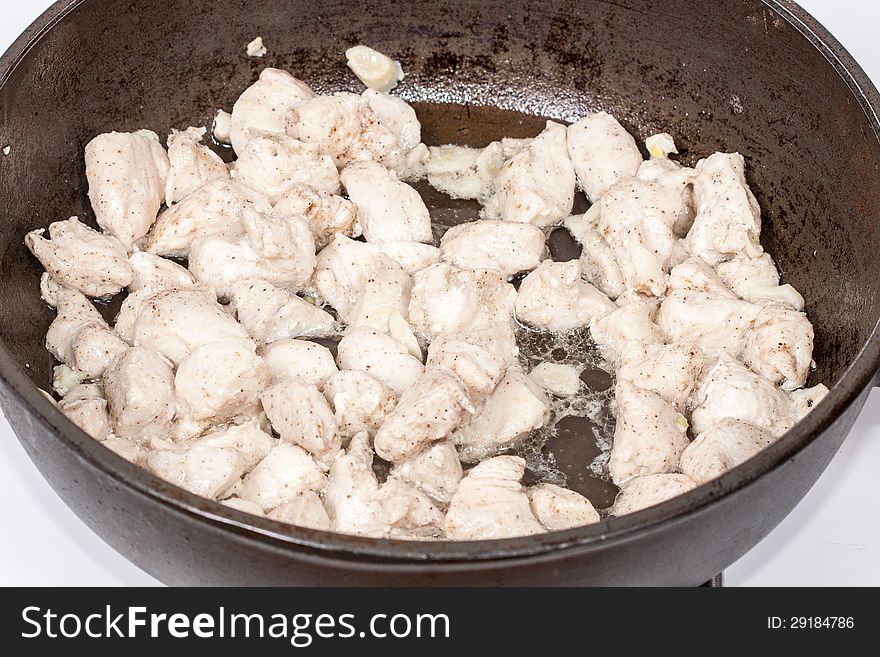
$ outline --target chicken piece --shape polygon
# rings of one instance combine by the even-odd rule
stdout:
[[[396,240],[376,243],[376,245],[381,252],[399,264],[407,274],[412,275],[431,265],[441,262],[441,250],[432,245],[418,242]]]
[[[654,392],[640,388],[627,381],[619,381],[615,390],[617,410],[617,420],[609,463],[609,471],[615,484],[620,485],[632,478],[648,474],[668,473],[677,468],[681,454],[689,442],[687,435],[688,422],[670,403]]]
[[[91,437],[99,441],[105,441],[112,432],[106,398],[99,384],[79,384],[70,389],[64,397],[57,405],[64,415]]]
[[[720,262],[733,256],[759,257],[763,251],[759,241],[761,228],[760,209],[746,182],[744,174],[744,159],[737,153],[715,153],[697,164],[693,184],[693,193],[696,215],[686,239],[688,251],[714,266]]]
[[[395,463],[411,457],[429,444],[444,438],[454,431],[474,408],[463,385],[449,373],[441,369],[427,369],[414,386],[402,393],[397,404],[376,433],[375,444],[376,453],[385,460]]]
[[[212,135],[214,140],[218,143],[228,145],[232,144],[230,135],[231,129],[231,114],[221,109],[215,113],[212,125]]]
[[[242,280],[233,284],[229,292],[230,306],[241,324],[258,344],[270,344],[278,341],[296,337],[312,337],[329,336],[336,333],[337,325],[332,315],[306,300],[261,280]]]
[[[632,300],[628,303],[623,303],[620,307],[608,314],[594,318],[590,324],[591,336],[607,360],[615,363],[626,352],[628,343],[634,341],[644,344],[658,344],[664,342],[659,329],[653,318],[657,307],[656,301],[648,298]],[[617,302],[623,301],[623,296]]]
[[[404,76],[402,68],[399,62],[365,45],[358,45],[347,49],[345,53],[348,67],[358,78],[363,84],[373,90],[378,90],[386,93],[393,89]]]
[[[600,516],[588,499],[571,490],[547,483],[541,483],[526,489],[526,493],[530,500],[532,511],[542,525],[549,531],[557,531],[599,522]]]
[[[483,204],[491,197],[495,189],[495,180],[505,162],[527,147],[531,139],[505,139],[494,142],[483,148],[473,148],[455,145],[433,146],[429,148],[429,156],[425,164],[426,175],[430,185],[439,191],[453,198],[462,199],[474,199]]]
[[[506,277],[510,277],[522,271],[531,270],[538,266],[545,251],[545,238],[543,232],[536,226],[530,224],[491,220],[480,220],[454,226],[447,231],[441,240],[440,247],[443,260],[461,269],[475,269],[496,270]]]
[[[292,378],[298,379],[309,385],[314,385],[321,389],[330,378],[339,372],[333,356],[329,349],[319,344],[307,340],[293,339],[282,339],[268,345],[261,351],[261,355],[276,381]]]
[[[691,417],[693,431],[698,434],[725,418],[738,419],[769,430],[774,436],[780,436],[788,430],[797,419],[793,405],[785,393],[765,378],[752,372],[743,365],[726,355],[722,355],[714,365],[706,370],[692,396],[691,404],[694,408]]]
[[[543,391],[527,377],[518,364],[513,364],[508,367],[504,376],[495,389],[472,419],[453,433],[452,439],[458,447],[461,459],[465,462],[475,462],[511,445],[528,433],[542,426],[547,420],[549,407]]]
[[[145,250],[156,255],[171,257],[188,257],[192,242],[197,239],[211,237],[233,238],[245,234],[245,227],[240,217],[241,210],[248,209],[263,213],[270,213],[273,207],[264,196],[233,180],[219,178],[199,188],[161,214],[146,239]]]
[[[380,506],[375,503],[379,490],[379,484],[372,468],[373,462],[373,452],[367,432],[357,434],[352,438],[346,451],[337,456],[330,469],[329,480],[324,496],[324,504],[334,530],[350,534],[383,537],[389,532],[388,522]]]
[[[391,538],[418,539],[442,534],[443,514],[427,495],[415,487],[395,478],[389,478],[379,489],[375,503],[379,507],[381,515],[389,525],[389,534]]]
[[[655,392],[681,412],[699,376],[703,362],[702,352],[698,346],[686,343],[676,343],[665,345],[634,342],[627,344],[616,374],[618,381],[628,381],[642,389]]]
[[[636,175],[639,179],[654,181],[677,192],[680,199],[680,203],[673,229],[674,235],[684,238],[692,225],[695,214],[693,203],[693,178],[697,173],[689,167],[685,167],[667,157],[669,153],[677,153],[674,142],[671,136],[663,133],[646,138],[645,144],[651,154],[651,158],[640,165]]]
[[[817,384],[815,386],[789,392],[789,398],[794,406],[795,421],[799,421],[805,417],[818,403],[828,395],[829,389],[823,384]]]
[[[479,340],[467,339],[471,336],[461,338],[450,335],[440,335],[432,342],[428,350],[427,368],[442,368],[453,374],[466,388],[471,399],[477,401],[484,399],[493,392],[505,373],[509,361],[495,352],[492,345]]]
[[[130,250],[136,241],[145,236],[155,221],[164,198],[166,180],[170,167],[168,156],[162,147],[156,134],[145,129],[134,133],[104,133],[91,140],[85,147],[85,166],[89,189],[88,193],[97,223],[105,231],[116,237],[126,249]]]
[[[350,201],[342,197],[306,184],[296,184],[288,188],[277,200],[274,206],[274,213],[283,216],[301,216],[308,220],[318,250],[322,249],[332,241],[337,232],[349,237],[360,236],[361,230],[357,215],[357,207]]]
[[[535,138],[521,151],[504,164],[495,181],[495,193],[485,202],[484,211],[485,218],[533,224],[540,227],[556,225],[571,213],[576,182],[574,169],[568,155],[566,143],[566,127],[548,120],[545,130]]]
[[[224,179],[229,177],[229,171],[221,158],[209,148],[200,143],[207,130],[203,127],[190,127],[183,131],[172,130],[167,140],[170,166],[165,185],[165,202],[169,207],[197,189],[216,179]]]
[[[406,322],[413,280],[395,261],[381,253],[377,253],[372,268],[366,278],[356,298],[356,302],[350,313],[343,318],[348,324],[348,330],[363,328],[385,331],[390,331],[392,316]]]
[[[567,149],[580,186],[585,192],[591,202],[596,202],[609,189],[618,182],[628,177],[635,176],[643,160],[635,140],[617,121],[614,117],[604,111],[586,116],[569,126],[567,132]]]
[[[320,492],[327,486],[327,478],[319,464],[301,447],[285,442],[279,442],[270,452],[251,472],[244,476],[239,494],[241,498],[259,505],[266,512],[296,499],[298,495],[306,491]]]
[[[136,465],[143,466],[149,452],[143,447],[132,440],[126,439],[110,434],[101,444],[119,456]]]
[[[619,493],[611,510],[612,515],[619,516],[638,511],[661,503],[694,489],[698,485],[691,478],[683,474],[653,474],[637,477],[629,480]]]
[[[358,217],[363,235],[368,242],[401,241],[430,242],[433,238],[430,218],[427,208],[416,190],[398,179],[394,172],[375,162],[358,162],[348,166],[342,171],[341,178],[349,197],[358,208]]]
[[[747,338],[743,355],[744,363],[753,370],[788,391],[803,387],[811,370],[814,334],[813,327],[805,314],[783,304],[773,304],[763,307],[757,315],[753,328]]]
[[[575,395],[579,391],[581,383],[579,369],[571,365],[548,362],[541,362],[529,374],[529,378],[540,387],[558,397],[569,397]]]
[[[157,352],[146,348],[134,347],[129,349],[104,372],[102,382],[107,401],[114,433],[121,438],[127,438],[142,444],[165,435],[169,424],[175,414],[174,372],[171,363]]]
[[[498,456],[483,461],[470,470],[462,480],[451,501],[444,523],[444,528],[447,538],[454,540],[479,540],[505,538],[542,533],[546,531],[532,512],[529,499],[520,483],[525,470],[525,463],[522,458],[511,456]]]
[[[198,495],[211,499],[215,499],[237,482],[244,472],[245,459],[235,448],[209,445],[197,440],[189,446],[164,449],[158,449],[150,453],[146,459],[146,465],[150,470],[167,481]]]
[[[518,320],[530,326],[554,332],[564,331],[589,324],[594,318],[609,314],[616,309],[615,304],[589,283],[581,278],[578,261],[556,262],[547,259],[521,281],[515,304],[515,312]]]
[[[582,277],[613,300],[618,297],[627,289],[623,274],[609,245],[598,231],[595,223],[600,207],[597,203],[585,215],[572,215],[565,220],[564,224],[574,239],[581,244],[582,250],[579,260]]]
[[[125,247],[114,237],[102,234],[81,223],[75,216],[67,220],[52,223],[49,227],[49,239],[43,238],[44,228],[29,232],[25,237],[25,244],[53,279],[90,297],[106,298],[114,295],[131,282],[133,273],[128,261]]]
[[[331,530],[331,523],[329,517],[319,496],[313,491],[304,491],[292,500],[276,507],[267,515],[270,519],[302,527],[326,531]]]
[[[343,439],[364,431],[373,436],[396,404],[397,398],[393,391],[378,379],[362,371],[356,370],[341,370],[330,376],[323,387],[323,393],[333,410],[339,434]]]
[[[249,472],[270,453],[276,443],[276,439],[262,429],[260,419],[254,418],[240,424],[221,427],[211,431],[198,439],[199,443],[207,446],[219,448],[232,448],[238,451],[244,459],[244,473]]]
[[[709,293],[675,290],[662,302],[657,317],[657,324],[669,341],[694,343],[701,348],[706,359],[711,359],[723,353],[736,357],[741,354],[750,331],[760,310],[759,306],[743,301]]]
[[[132,280],[128,285],[129,293],[147,290],[153,293],[174,288],[182,288],[194,286],[196,282],[193,276],[187,269],[173,261],[145,252],[140,252],[131,253],[128,260],[133,272]]]
[[[673,267],[670,273],[668,284],[669,290],[682,290],[706,293],[715,296],[733,299],[737,297],[727,287],[717,273],[700,258],[693,257]]]
[[[265,412],[274,429],[284,441],[303,447],[321,462],[331,463],[341,445],[341,439],[338,434],[334,413],[327,401],[317,387],[295,378],[289,378],[273,385],[264,391],[260,397]]]
[[[450,502],[463,476],[463,471],[456,448],[452,442],[444,440],[434,443],[422,451],[407,459],[395,464],[391,471],[390,478],[397,478],[418,489],[440,503],[445,504]]]
[[[244,151],[252,132],[268,132],[282,134],[286,133],[294,135],[292,110],[300,102],[313,98],[314,94],[308,86],[285,71],[272,68],[267,68],[262,70],[257,81],[245,90],[234,104],[230,119],[229,130],[230,141],[236,153],[240,154]]]
[[[506,281],[504,276],[497,272],[488,270],[470,270],[458,269],[446,263],[439,263],[416,273],[409,305],[409,319],[411,324],[426,337],[431,338],[442,333],[463,334],[510,322],[513,317],[516,289]]]
[[[731,290],[742,299],[761,305],[774,302],[786,303],[798,311],[803,311],[805,303],[803,298],[793,286],[787,284],[780,285],[779,274],[770,255],[765,253],[758,258],[737,258],[721,263],[717,267],[717,274]]]
[[[405,154],[416,148],[421,142],[421,125],[414,109],[405,101],[398,97],[389,95],[386,91],[372,88],[365,90],[362,94],[362,98],[375,113],[381,126],[391,131],[397,139],[400,150]]]
[[[692,443],[682,452],[680,470],[699,485],[720,476],[734,467],[744,462],[775,441],[775,437],[766,429],[736,419],[726,418],[711,426],[698,435]]]
[[[251,131],[251,136],[245,147],[240,153],[232,174],[237,181],[264,195],[274,204],[293,187],[304,184],[334,194],[340,191],[340,181],[338,172],[331,158],[318,151],[315,147],[283,134]]]
[[[231,497],[220,501],[221,504],[227,507],[246,513],[258,516],[264,516],[262,508],[257,504],[235,497]]]
[[[424,370],[423,364],[409,353],[406,347],[389,336],[381,332],[365,329],[356,329],[348,332],[339,343],[337,351],[337,364],[341,370],[358,370],[370,374],[399,395],[414,386],[421,376]]]

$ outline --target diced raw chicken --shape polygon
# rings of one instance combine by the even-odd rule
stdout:
[[[146,466],[160,477],[191,492],[214,500],[239,480],[244,472],[245,459],[235,448],[205,444],[200,440],[186,446],[155,450],[146,457]]]
[[[449,371],[464,384],[471,399],[476,401],[486,398],[495,388],[504,375],[509,361],[495,351],[492,345],[480,340],[468,339],[468,336],[458,337],[451,335],[442,335],[433,340],[428,350],[426,365],[430,368],[442,368]]]
[[[628,344],[624,350],[616,375],[619,381],[628,381],[640,388],[654,392],[670,403],[678,410],[682,410],[699,376],[703,362],[702,351],[698,346],[686,343],[674,343],[666,345],[633,342]]]
[[[211,431],[198,439],[200,443],[208,446],[233,448],[239,452],[244,460],[244,473],[249,472],[268,455],[276,443],[276,439],[264,431],[259,419],[252,419],[242,423],[221,427]]]
[[[571,490],[547,483],[541,483],[526,489],[526,493],[530,499],[532,512],[548,531],[557,531],[594,523],[600,521],[600,516],[588,499]]]
[[[474,409],[463,385],[445,370],[429,368],[412,387],[402,393],[397,404],[376,433],[375,442],[376,453],[384,459],[395,463],[411,457],[432,442],[445,438],[460,425],[469,413],[473,413]]]
[[[399,396],[413,386],[425,370],[423,364],[409,353],[406,347],[388,335],[380,332],[366,329],[356,329],[347,333],[338,345],[337,362],[340,370],[359,370],[371,375],[393,390]]]
[[[111,433],[110,419],[106,400],[102,388],[97,384],[79,384],[70,389],[64,397],[57,405],[64,415],[86,433],[98,441],[104,441]]]
[[[373,89],[367,89],[362,93],[362,97],[377,116],[381,126],[391,131],[396,137],[400,148],[403,153],[409,153],[421,143],[421,125],[415,111],[409,104],[399,97],[392,96],[383,90]]]
[[[360,370],[341,370],[330,376],[323,388],[324,396],[333,408],[339,435],[345,439],[363,431],[373,436],[396,404],[397,398],[393,391],[378,379]]]
[[[358,207],[358,218],[363,235],[368,242],[400,241],[430,242],[433,237],[430,218],[427,208],[417,191],[409,185],[400,181],[394,172],[375,162],[370,161],[351,164],[342,171],[341,179],[350,199]]]
[[[313,491],[308,490],[301,493],[292,500],[276,507],[267,515],[271,519],[302,527],[327,531],[331,530],[331,523],[329,517],[319,496]]]
[[[265,514],[260,506],[252,502],[236,497],[231,497],[220,501],[221,504],[230,508],[257,516],[264,516]]]
[[[167,140],[170,166],[165,185],[165,202],[169,206],[179,201],[192,192],[215,179],[229,178],[229,171],[222,159],[208,147],[200,143],[207,130],[203,127],[190,127],[182,131],[173,130]]]
[[[245,148],[240,152],[232,174],[237,181],[266,196],[273,204],[295,186],[305,184],[333,194],[340,191],[339,175],[332,158],[318,151],[315,147],[283,134],[251,131],[251,136]]]
[[[617,409],[617,420],[609,463],[609,470],[614,483],[620,485],[632,478],[648,474],[668,473],[677,468],[681,454],[689,442],[687,435],[688,422],[670,403],[654,392],[640,388],[627,381],[619,381],[615,390]]]
[[[621,270],[609,246],[597,229],[595,222],[600,206],[597,204],[591,207],[591,212],[581,215],[572,215],[565,220],[565,225],[574,239],[582,245],[582,251],[579,261],[582,275],[584,279],[612,299],[619,297],[626,289],[626,284]]]
[[[495,181],[495,193],[485,202],[484,213],[486,218],[532,224],[542,227],[557,224],[570,214],[573,203],[576,180],[566,144],[566,127],[548,120],[545,130],[535,138],[521,151],[504,164]]]
[[[672,136],[663,133],[646,138],[645,144],[651,154],[651,158],[640,165],[636,176],[641,179],[655,181],[661,185],[675,191],[679,195],[680,203],[673,229],[676,236],[684,237],[692,225],[695,214],[693,203],[693,177],[697,174],[693,169],[683,166],[667,157],[669,153],[677,153]]]
[[[793,405],[784,392],[765,378],[752,372],[743,365],[728,356],[722,355],[716,364],[705,371],[693,395],[691,403],[694,408],[691,417],[692,426],[695,433],[699,434],[724,418],[738,419],[769,430],[775,436],[779,436],[789,429],[797,419]]]
[[[506,373],[495,389],[472,419],[453,434],[452,439],[458,445],[461,458],[466,462],[474,462],[513,444],[524,435],[540,427],[547,421],[548,405],[543,391],[527,377],[518,364],[513,364],[507,368]]]
[[[109,449],[119,456],[136,465],[144,465],[147,456],[149,452],[142,446],[132,440],[123,438],[110,434],[101,444]]]
[[[408,309],[413,282],[411,276],[395,261],[381,253],[377,253],[372,268],[357,295],[355,304],[348,315],[339,317],[348,323],[348,330],[367,328],[386,332],[390,331],[392,317],[396,317],[405,322],[408,315]]]
[[[692,257],[672,268],[668,282],[670,290],[685,290],[705,293],[716,296],[728,298],[736,298],[715,271],[700,258]]]
[[[269,454],[249,473],[243,478],[239,496],[243,499],[257,504],[266,512],[281,505],[294,500],[297,496],[306,491],[322,491],[327,484],[327,478],[319,464],[301,447],[283,441],[272,448]]]
[[[754,326],[748,336],[743,354],[743,360],[751,369],[786,390],[793,390],[804,386],[811,367],[814,335],[813,327],[805,314],[782,304],[773,304],[764,307],[757,315]]]
[[[629,480],[618,495],[611,510],[612,515],[619,516],[635,512],[656,505],[694,489],[698,485],[691,478],[683,474],[670,473],[672,474],[653,474],[637,477]]]
[[[129,438],[139,443],[144,443],[155,438],[164,438],[169,424],[175,413],[174,374],[172,366],[162,355],[150,349],[135,347],[129,349],[105,371],[102,379],[114,433],[123,438]]]
[[[545,251],[545,237],[540,228],[531,224],[492,220],[479,220],[451,227],[444,235],[439,244],[443,260],[461,269],[481,269],[498,271],[506,277],[510,277],[522,271],[529,271],[538,266]]]
[[[453,198],[474,199],[484,203],[491,197],[495,189],[495,180],[505,162],[527,147],[532,139],[505,139],[494,142],[483,148],[473,148],[455,145],[433,146],[429,148],[429,156],[425,164],[426,175],[430,185],[439,191]]]
[[[192,287],[195,283],[195,279],[187,269],[173,261],[163,258],[147,252],[140,251],[130,254],[129,263],[133,272],[132,280],[128,285],[129,293],[147,290],[153,293],[173,288]]]
[[[317,387],[295,378],[290,378],[275,384],[264,391],[260,397],[265,412],[274,429],[283,440],[303,447],[321,462],[330,463],[341,445],[334,414],[327,401]]]
[[[512,456],[499,456],[483,461],[470,470],[461,482],[451,501],[444,523],[444,528],[447,538],[454,540],[479,540],[504,538],[542,533],[546,531],[532,512],[529,499],[520,483],[525,469],[524,459]]]
[[[155,221],[164,198],[166,179],[169,169],[169,160],[155,133],[145,130],[132,133],[122,133],[112,132],[98,135],[85,146],[85,167],[89,188],[88,192],[97,223],[105,231],[117,237],[126,249],[131,249],[134,243],[145,236]]]
[[[262,195],[233,180],[219,179],[206,184],[166,210],[161,214],[146,239],[145,250],[156,255],[171,257],[188,257],[192,242],[198,238],[217,237],[233,238],[245,233],[245,227],[240,217],[241,210],[248,209],[270,214],[272,207],[268,200]]]
[[[456,491],[463,476],[463,471],[456,448],[452,442],[443,440],[435,443],[411,457],[396,464],[392,469],[390,476],[401,480],[417,488],[432,498],[443,504],[448,503]]]
[[[823,384],[818,384],[809,388],[791,391],[789,397],[793,404],[795,417],[797,421],[802,419],[823,399],[828,395],[829,389]]]
[[[375,243],[379,250],[400,265],[408,274],[413,275],[419,271],[439,262],[441,258],[441,250],[432,245],[418,242],[396,240]]]
[[[693,179],[693,192],[696,214],[693,225],[686,238],[688,251],[702,258],[713,266],[732,256],[755,258],[761,255],[763,251],[759,241],[761,228],[760,209],[746,182],[744,174],[744,159],[737,153],[716,153],[696,164],[696,175]]]
[[[337,329],[336,321],[330,314],[306,300],[261,280],[242,280],[233,284],[229,292],[230,306],[238,320],[254,340],[261,344],[268,344],[295,337],[316,337],[333,335]]]
[[[529,374],[529,378],[543,389],[559,397],[569,397],[575,395],[580,387],[580,371],[577,367],[565,364],[549,362],[542,362],[535,366]]]
[[[556,262],[547,259],[521,282],[515,304],[515,313],[519,321],[534,327],[556,332],[587,325],[594,319],[615,311],[616,307],[603,293],[581,278],[578,261]]]
[[[769,254],[765,253],[758,258],[737,258],[718,264],[717,271],[719,276],[729,288],[741,298],[757,304],[761,304],[774,302],[785,303],[800,311],[804,310],[804,300],[797,290],[788,284],[780,285],[779,274],[773,261]]]
[[[614,117],[605,112],[598,112],[583,118],[568,127],[567,136],[567,147],[579,184],[592,202],[596,202],[608,189],[621,180],[636,175],[643,160],[635,140],[617,121]]]
[[[729,470],[750,458],[775,441],[775,437],[766,429],[732,418],[725,418],[707,428],[682,452],[680,467],[681,471],[700,484],[720,476]]]
[[[390,529],[381,509],[375,502],[379,489],[379,484],[372,468],[373,462],[373,452],[368,434],[363,431],[352,438],[346,451],[337,456],[330,469],[329,481],[324,496],[324,504],[334,530],[350,534],[384,537]]]
[[[241,154],[249,140],[251,132],[268,132],[294,135],[292,110],[300,102],[313,98],[314,94],[305,83],[295,78],[285,71],[272,68],[267,68],[262,70],[257,81],[245,90],[234,104],[230,119],[229,134],[231,143],[236,153]]]
[[[428,496],[416,488],[396,478],[389,478],[380,488],[376,501],[389,527],[389,536],[393,538],[417,539],[433,535],[439,535],[442,531],[443,514]]]
[[[283,216],[301,216],[307,219],[312,230],[317,250],[322,249],[332,241],[337,232],[349,237],[359,236],[361,231],[357,216],[357,207],[350,201],[342,197],[306,184],[291,185],[277,200],[274,206],[274,213]]]
[[[49,227],[49,239],[43,238],[44,228],[29,232],[25,237],[25,244],[53,279],[90,297],[110,298],[131,282],[133,274],[125,247],[114,237],[95,231],[79,221],[75,216],[67,220],[52,223]]]
[[[626,300],[629,303],[624,303],[616,310],[608,314],[595,318],[590,324],[591,336],[608,360],[615,362],[626,352],[627,345],[631,340],[646,344],[658,344],[663,342],[661,333],[653,318],[657,307],[656,300],[648,299]],[[622,296],[617,303],[622,301]]]
[[[262,357],[276,381],[292,378],[300,379],[307,384],[314,385],[321,389],[330,378],[338,372],[334,358],[330,350],[322,345],[307,340],[291,339],[283,339],[270,344],[261,351]]]

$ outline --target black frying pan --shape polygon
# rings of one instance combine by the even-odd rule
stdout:
[[[880,240],[880,153],[877,92],[845,50],[793,2],[736,0],[419,1],[410,3],[318,1],[63,0],[42,15],[0,60],[0,135],[12,152],[0,160],[0,254],[0,404],[31,458],[71,508],[121,553],[166,583],[257,584],[693,584],[704,582],[754,546],[794,507],[828,464],[857,416],[880,363],[877,332]],[[494,138],[536,134],[543,116],[569,121],[600,108],[615,114],[638,138],[663,129],[675,135],[687,164],[718,149],[745,154],[750,182],[764,211],[764,243],[788,280],[802,292],[816,329],[816,381],[834,385],[828,398],[776,444],[714,482],[657,507],[587,527],[532,537],[483,542],[418,543],[341,536],[257,519],[187,493],[127,463],[75,428],[36,391],[48,384],[52,362],[42,343],[53,314],[38,298],[39,267],[22,246],[24,233],[75,213],[90,220],[82,158],[83,145],[98,132],[149,127],[164,135],[169,128],[206,124],[217,107],[228,107],[265,64],[288,69],[321,92],[359,88],[344,65],[344,49],[362,41],[402,59],[408,75],[397,91],[418,107],[427,143],[483,144]],[[469,215],[474,208],[431,197],[435,219]],[[264,61],[245,58],[243,46],[260,33],[270,50]]]

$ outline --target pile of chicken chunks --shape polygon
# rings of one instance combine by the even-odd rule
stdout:
[[[745,181],[742,156],[717,152],[688,169],[668,157],[676,148],[668,134],[648,138],[646,161],[633,138],[607,113],[592,114],[567,127],[551,121],[534,139],[505,139],[482,148],[423,145],[415,110],[399,98],[377,90],[321,96],[285,71],[268,68],[213,125],[214,139],[230,144],[238,159],[228,166],[203,142],[205,127],[170,132],[165,149],[153,131],[100,134],[84,149],[89,195],[99,232],[73,217],[27,235],[26,244],[45,269],[41,295],[57,312],[45,341],[57,361],[53,384],[60,410],[103,445],[182,488],[243,511],[293,524],[373,537],[470,540],[533,534],[597,522],[601,516],[586,497],[547,482],[524,487],[525,461],[506,452],[547,421],[551,396],[570,394],[548,377],[529,376],[517,359],[516,324],[553,333],[587,326],[615,375],[616,427],[608,471],[621,492],[609,513],[619,515],[652,505],[716,477],[780,437],[825,394],[824,386],[804,389],[812,363],[813,331],[797,291],[781,282],[773,260],[760,246],[760,210]],[[428,209],[410,182],[425,178],[441,192],[482,203],[481,219],[453,227],[436,244]],[[582,246],[581,259],[556,263],[546,257],[546,231],[562,224]],[[127,293],[111,327],[92,302]],[[578,187],[593,204],[584,215],[570,215]],[[374,469],[377,456],[391,466],[381,479]],[[325,345],[318,338],[339,340],[335,355]],[[527,272],[518,289],[509,281]]]

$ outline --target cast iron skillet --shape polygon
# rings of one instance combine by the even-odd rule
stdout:
[[[788,1],[637,0],[503,1],[418,0],[410,3],[306,1],[63,0],[44,13],[0,59],[0,138],[12,151],[1,157],[0,361],[2,408],[31,458],[70,508],[121,553],[165,582],[183,584],[698,584],[722,570],[764,537],[800,500],[837,450],[863,404],[879,363],[877,255],[880,251],[880,152],[876,90],[845,50],[804,11]],[[265,64],[287,68],[322,92],[358,87],[344,66],[343,50],[361,41],[403,59],[408,75],[398,91],[422,113],[427,143],[483,143],[503,135],[535,134],[542,115],[568,121],[600,108],[613,112],[639,138],[661,129],[675,134],[687,163],[717,150],[738,151],[747,157],[749,180],[764,210],[764,242],[788,280],[803,292],[816,330],[816,380],[834,386],[828,398],[779,442],[716,481],[653,509],[569,531],[493,542],[418,543],[364,539],[298,528],[251,517],[187,493],[118,458],[73,426],[36,389],[47,384],[52,363],[42,341],[53,314],[38,298],[39,267],[22,246],[24,232],[76,214],[91,221],[82,162],[82,146],[98,132],[149,127],[164,135],[170,128],[205,124],[217,107],[228,107]],[[263,61],[245,58],[243,46],[261,33],[270,52]],[[433,199],[435,218],[473,211]]]

